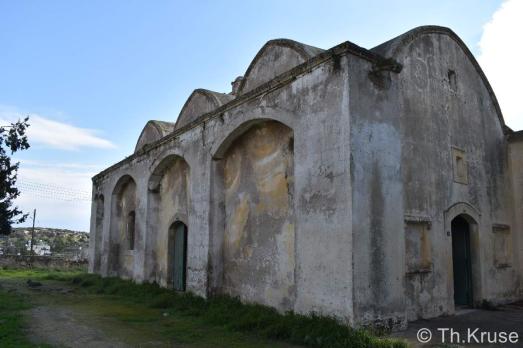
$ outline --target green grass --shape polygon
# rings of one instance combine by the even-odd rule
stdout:
[[[138,305],[149,308],[152,312],[159,310],[171,319],[161,329],[164,334],[175,338],[179,343],[205,342],[206,336],[233,335],[243,333],[263,339],[281,341],[299,345],[322,348],[355,347],[385,347],[402,348],[408,345],[402,341],[378,337],[364,330],[356,330],[340,323],[333,318],[319,316],[313,314],[308,316],[291,313],[281,314],[269,307],[253,304],[243,304],[237,299],[225,296],[215,297],[207,300],[189,293],[179,293],[159,287],[155,284],[138,284],[117,278],[104,278],[79,271],[12,270],[0,270],[0,277],[26,278],[67,282],[86,295],[94,295],[109,298],[113,301],[127,303],[129,309],[117,314],[118,319],[131,324],[143,324],[157,320],[154,314],[148,315],[143,311],[131,309]]]
[[[0,288],[0,347],[35,347],[26,338],[24,331],[24,327],[25,323],[21,311],[25,310],[30,308],[30,303],[20,295],[10,293]]]

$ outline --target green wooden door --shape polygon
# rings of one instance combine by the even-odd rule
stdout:
[[[454,300],[456,306],[472,306],[472,280],[471,263],[470,240],[470,233],[469,226],[466,220],[461,217],[458,217],[452,221],[452,251],[453,261],[454,283]]]
[[[176,226],[174,236],[174,252],[173,259],[174,263],[173,268],[174,276],[173,274],[174,285],[174,289],[180,291],[185,291],[186,283],[186,265],[187,243],[187,227],[181,223]]]

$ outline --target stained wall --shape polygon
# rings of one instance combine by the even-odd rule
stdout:
[[[293,133],[289,128],[277,122],[266,122],[255,126],[235,140],[225,155],[223,172],[225,204],[225,231],[223,251],[223,292],[239,297],[246,301],[265,304],[288,310],[293,308],[295,293],[295,235],[294,204]]]

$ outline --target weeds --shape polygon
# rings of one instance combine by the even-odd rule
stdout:
[[[355,329],[349,327],[332,318],[312,314],[307,316],[290,312],[283,314],[278,313],[275,309],[257,304],[243,304],[238,299],[225,296],[219,296],[207,299],[188,293],[179,293],[168,289],[162,288],[155,284],[136,284],[132,281],[115,278],[102,278],[96,275],[77,272],[48,272],[36,270],[32,273],[28,272],[23,273],[25,277],[64,281],[76,286],[79,291],[83,291],[89,294],[98,294],[112,296],[116,299],[145,305],[150,308],[161,309],[166,313],[183,317],[190,317],[205,324],[222,328],[230,332],[245,332],[261,338],[284,341],[294,344],[323,348],[330,347],[334,348],[349,347],[381,347],[400,348],[407,347],[406,342],[378,337],[365,330]]]
[[[403,341],[380,338],[372,335],[367,331],[354,329],[340,323],[334,318],[324,317],[313,314],[309,316],[301,315],[290,312],[283,314],[278,313],[275,309],[261,305],[241,303],[238,299],[225,296],[219,296],[207,300],[189,293],[177,293],[171,290],[161,288],[155,284],[136,284],[131,281],[114,278],[102,278],[96,275],[86,274],[80,274],[69,278],[70,282],[77,284],[89,292],[116,296],[142,303],[152,308],[160,308],[174,314],[199,317],[207,324],[224,327],[231,331],[248,332],[266,338],[315,347],[391,347],[395,348],[406,347]]]

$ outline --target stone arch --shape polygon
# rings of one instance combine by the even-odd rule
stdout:
[[[483,297],[482,271],[481,248],[481,238],[480,229],[481,213],[473,206],[466,202],[460,202],[451,206],[444,214],[445,222],[445,231],[447,238],[447,247],[446,252],[448,276],[447,283],[449,307],[451,311],[455,311],[454,296],[454,281],[452,253],[452,221],[459,217],[463,218],[469,224],[471,260],[472,282],[473,306],[479,306]]]
[[[147,233],[146,269],[149,275],[148,279],[153,279],[162,286],[170,286],[169,242],[170,238],[170,229],[174,222],[179,221],[189,227],[190,195],[190,167],[182,156],[170,154],[160,160],[151,173],[148,184]]]
[[[242,117],[231,118],[225,126],[225,131],[217,139],[211,148],[211,153],[214,160],[219,160],[223,158],[225,152],[230,146],[232,142],[255,125],[272,121],[280,123],[290,129],[294,132],[295,126],[295,119],[294,115],[279,109],[269,108],[256,108],[247,115],[242,115]]]
[[[234,130],[218,145],[213,167],[211,200],[212,206],[211,231],[211,291],[238,296],[244,301],[261,303],[275,307],[281,310],[289,310],[293,308],[295,296],[295,270],[294,169],[293,130],[280,122],[267,119],[245,122]]]
[[[103,232],[104,210],[105,208],[104,203],[104,198],[103,194],[97,194],[94,199],[95,209],[94,208],[95,214],[94,242],[93,269],[93,273],[100,273],[101,271],[102,245],[103,237]]]
[[[132,278],[134,265],[134,242],[131,246],[131,238],[133,242],[137,240],[136,231],[136,218],[135,220],[137,206],[136,183],[134,179],[129,175],[123,175],[117,182],[113,190],[111,200],[111,209],[109,251],[109,274],[120,276],[127,278]]]

